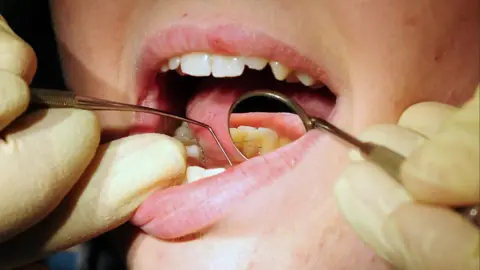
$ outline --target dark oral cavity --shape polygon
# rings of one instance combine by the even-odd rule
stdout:
[[[303,157],[308,149],[317,141],[319,133],[309,133],[294,142],[266,155],[256,157],[233,167],[228,168],[225,172],[184,185],[177,186],[156,192],[145,201],[136,212],[131,221],[145,232],[160,239],[176,239],[190,235],[206,229],[213,225],[226,215],[230,209],[261,187],[269,185],[278,178],[292,170]],[[195,87],[193,93],[187,103],[186,115],[190,118],[206,123],[212,127],[223,144],[230,157],[237,163],[244,161],[231,142],[227,122],[229,108],[239,96],[247,91],[264,88],[280,91],[289,95],[307,109],[307,113],[315,116],[328,118],[335,104],[335,100],[327,89],[311,89],[301,86],[279,82],[260,72],[246,72],[241,77],[229,79],[203,78],[193,78],[194,84],[182,83],[182,87]],[[226,161],[208,131],[198,126],[189,125],[203,150],[206,157],[206,163],[203,167],[225,167]]]
[[[221,79],[209,78],[201,80],[193,97],[189,100],[186,113],[189,118],[206,123],[211,126],[218,136],[230,157],[236,163],[244,161],[244,160],[234,147],[229,134],[228,117],[228,112],[231,106],[239,96],[248,91],[259,89],[269,89],[279,91],[289,96],[300,104],[306,111],[310,115],[323,118],[328,119],[335,105],[336,99],[334,95],[327,89],[311,89],[302,85],[280,82],[274,79],[269,70],[260,72],[246,71],[241,77],[229,79]],[[207,167],[219,167],[225,165],[226,161],[221,152],[210,135],[206,130],[190,124],[190,127],[202,148],[203,148]],[[273,128],[279,130],[288,128],[287,126]]]
[[[208,22],[188,25],[178,21],[170,28],[149,34],[143,42],[138,61],[138,85],[139,103],[144,102],[151,91],[159,91],[157,95],[152,95],[150,106],[176,113],[184,114],[193,119],[206,123],[212,127],[234,161],[243,161],[231,142],[228,130],[227,113],[233,101],[246,91],[263,88],[284,92],[300,103],[307,112],[313,116],[329,118],[336,101],[328,90],[314,90],[292,84],[276,81],[268,68],[261,72],[246,71],[240,78],[227,79],[197,78],[176,75],[175,71],[155,77],[161,66],[169,58],[192,52],[204,52],[228,55],[258,56],[283,63],[293,70],[306,73],[316,80],[331,86],[327,70],[298,52],[293,47],[262,32],[231,24],[215,25],[215,19]],[[172,239],[187,236],[209,227],[224,217],[234,205],[241,203],[250,194],[288,174],[318,140],[320,132],[309,132],[294,142],[266,155],[256,157],[228,169],[223,173],[188,184],[160,190],[147,199],[140,207],[132,219],[132,223],[154,237],[165,239]],[[206,156],[206,163],[202,167],[225,167],[226,161],[208,131],[195,125],[190,125]],[[151,132],[169,132],[168,125],[163,123],[164,119],[158,118],[151,119]],[[175,83],[167,82],[169,75]]]

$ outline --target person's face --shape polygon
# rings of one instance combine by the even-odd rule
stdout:
[[[304,71],[326,84],[337,96],[335,104],[330,101],[310,104],[312,113],[316,110],[327,112],[332,123],[356,135],[371,124],[394,122],[405,108],[418,101],[433,100],[457,104],[469,97],[479,79],[479,32],[478,1],[426,0],[415,1],[353,0],[243,0],[233,1],[211,0],[51,0],[51,8],[67,85],[77,93],[135,104],[139,103],[182,113],[186,110],[186,103],[174,103],[173,97],[192,97],[192,93],[177,84],[175,90],[162,79],[153,79],[168,58],[194,52],[203,52],[230,55],[252,55],[278,61],[297,70]],[[144,226],[144,230],[165,238],[185,236],[213,222],[201,235],[177,241],[160,240],[141,232],[136,233],[131,244],[125,249],[129,266],[134,269],[289,269],[387,269],[387,264],[378,258],[358,240],[339,214],[333,198],[332,187],[347,160],[347,149],[325,134],[310,132],[291,149],[285,149],[281,155],[271,155],[264,163],[253,161],[244,163],[241,172],[203,183],[169,193],[156,193],[141,207],[156,221],[156,225]],[[256,81],[238,83],[202,82],[202,93],[189,102],[188,115],[217,127],[222,126],[224,114],[220,113],[244,87],[255,88]],[[130,114],[100,114],[104,128],[135,132],[162,131],[162,121],[130,116]],[[201,144],[209,142],[205,135],[197,133]],[[309,90],[313,93],[326,90]]]

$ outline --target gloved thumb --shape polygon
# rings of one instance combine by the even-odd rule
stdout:
[[[477,88],[475,96],[461,108],[457,110],[444,120],[436,133],[432,135],[423,145],[413,151],[402,165],[400,179],[406,188],[418,201],[435,204],[451,206],[462,206],[480,203],[480,105],[480,88]]]
[[[70,193],[57,209],[45,219],[25,232],[0,245],[0,269],[10,269],[36,260],[51,252],[62,250],[86,241],[123,224],[129,220],[136,209],[152,192],[159,188],[164,188],[178,183],[184,179],[186,168],[186,152],[184,146],[173,138],[159,134],[144,134],[128,137],[100,146],[92,162]]]
[[[469,222],[459,215],[448,209],[414,203],[411,203],[402,205],[389,215],[382,228],[382,235],[388,245],[385,251],[385,257],[400,269],[414,270],[418,269],[427,270],[451,270],[455,269],[470,270],[476,270],[480,269],[480,232]]]
[[[478,270],[480,265],[480,235],[478,230],[461,216],[450,210],[417,204],[404,188],[389,175],[370,162],[360,161],[349,166],[342,174],[336,185],[335,190],[340,209],[355,231],[366,244],[374,249],[378,255],[384,258],[399,269],[410,270],[451,270],[455,269],[470,270]]]

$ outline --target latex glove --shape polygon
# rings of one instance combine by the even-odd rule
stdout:
[[[480,231],[458,214],[447,208],[457,206],[480,203],[480,177],[479,166],[480,162],[479,89],[477,88],[474,98],[459,109],[442,104],[430,102],[415,105],[406,110],[397,125],[382,125],[373,127],[360,136],[363,140],[377,143],[388,147],[408,157],[402,166],[400,180],[403,186],[372,164],[363,160],[357,152],[352,152],[351,157],[352,162],[343,173],[336,185],[335,192],[341,211],[361,238],[379,254],[400,269],[425,270],[433,269],[438,270],[447,269],[480,270]]]
[[[0,269],[10,269],[33,261],[50,252],[64,249],[85,241],[122,224],[129,220],[133,212],[145,198],[157,188],[169,186],[184,178],[186,167],[186,149],[177,141],[167,136],[156,134],[137,135],[99,146],[100,128],[95,115],[88,111],[68,109],[48,109],[22,116],[29,102],[28,84],[33,77],[36,67],[35,54],[31,48],[12,32],[4,20],[0,17],[0,200]]]

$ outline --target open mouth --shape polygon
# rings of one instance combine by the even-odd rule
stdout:
[[[263,39],[271,46],[259,45],[262,49],[241,47],[241,42],[233,43],[228,38],[238,28],[229,28],[228,34],[222,34],[222,28],[206,30],[202,29],[182,28],[184,30],[175,29],[155,37],[152,47],[147,47],[147,59],[140,70],[139,104],[175,113],[206,124],[212,127],[234,164],[231,168],[207,129],[190,124],[174,122],[154,116],[141,115],[137,117],[132,133],[147,132],[161,132],[175,137],[185,145],[188,158],[188,166],[184,185],[172,187],[153,195],[141,206],[133,219],[133,223],[153,235],[165,239],[177,238],[196,232],[211,225],[223,215],[231,204],[287,170],[284,161],[271,162],[288,154],[294,160],[300,158],[309,140],[302,140],[305,131],[301,127],[301,123],[293,123],[285,113],[232,114],[229,126],[229,109],[239,96],[249,91],[260,89],[271,89],[287,95],[297,102],[311,116],[329,119],[334,111],[337,97],[326,85],[325,76],[312,62],[301,57],[296,51],[268,38]],[[251,176],[260,180],[254,183],[242,183],[241,178],[248,178],[255,167],[262,167],[263,172]],[[196,44],[188,48],[182,47],[178,49],[172,43],[172,33],[177,33],[174,39],[177,44]],[[209,199],[216,190],[223,193],[222,199]],[[158,52],[159,42],[171,46]],[[231,189],[231,196],[227,196],[227,189]]]

